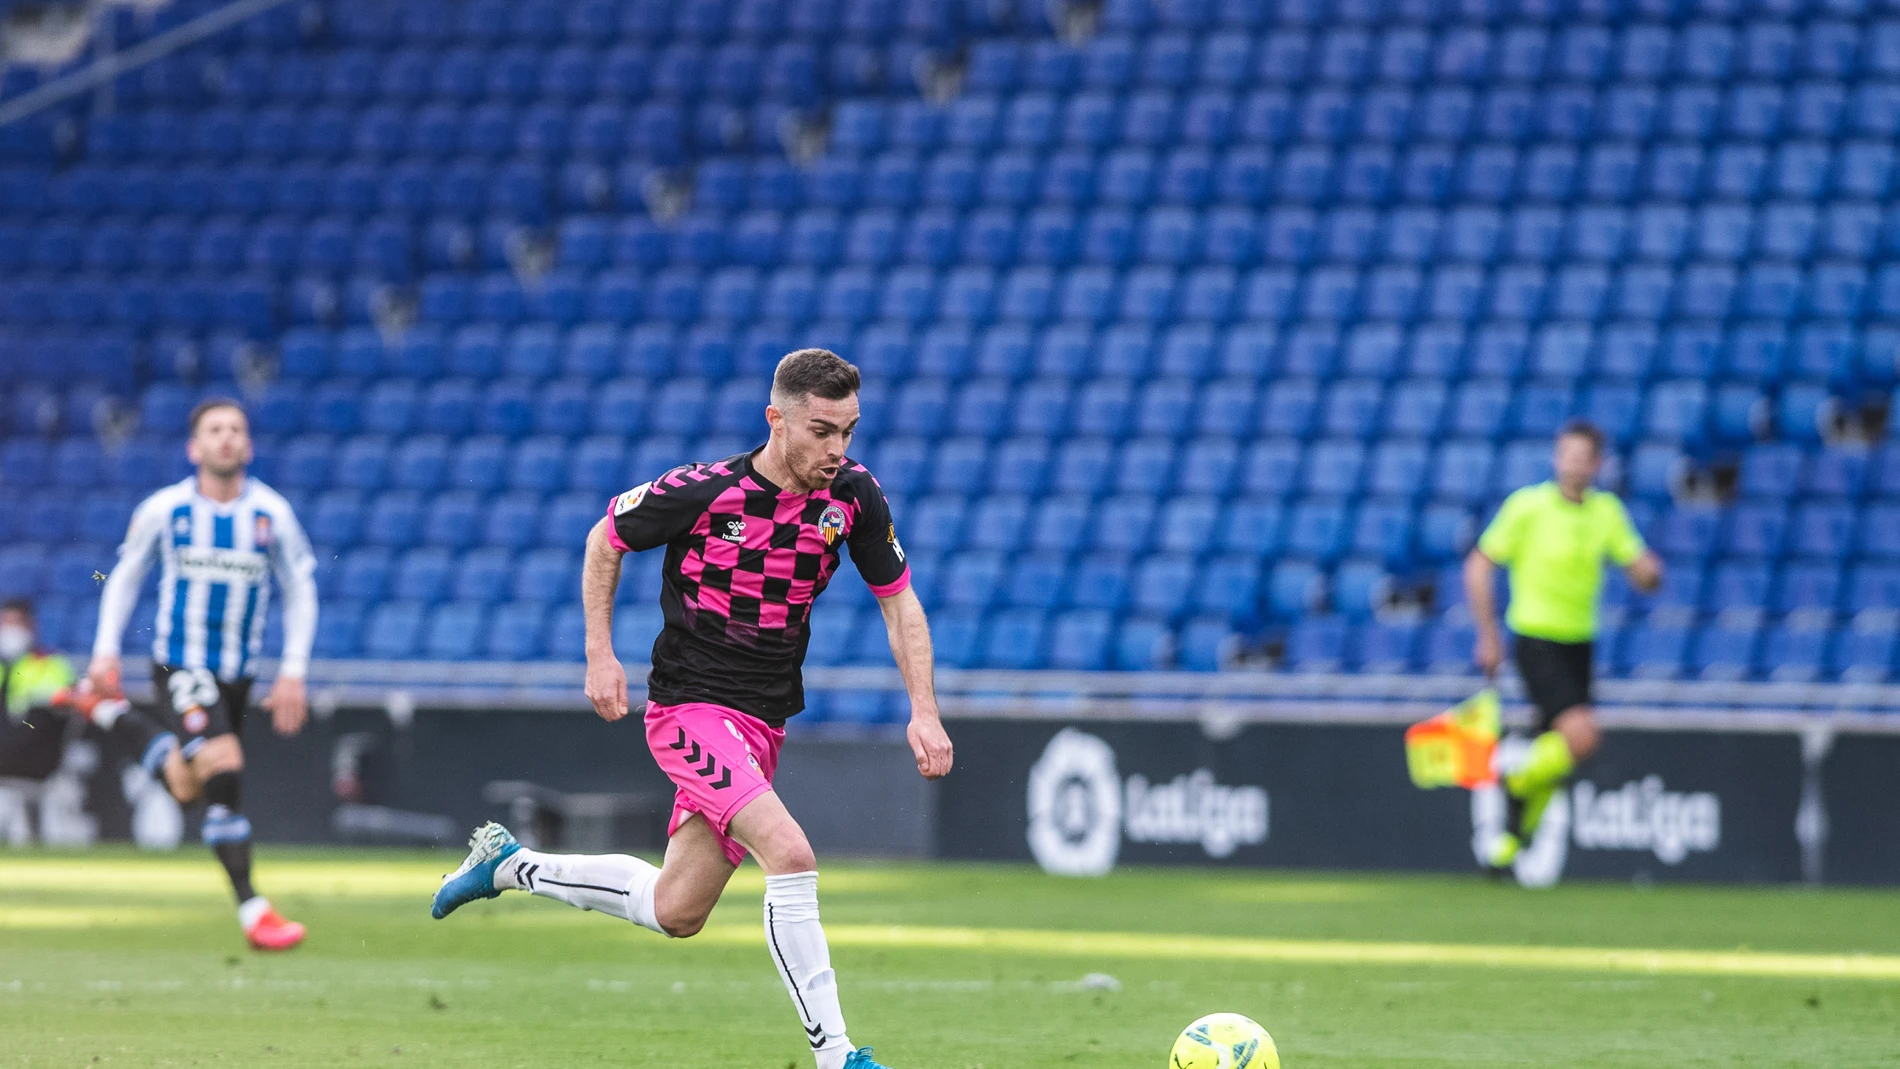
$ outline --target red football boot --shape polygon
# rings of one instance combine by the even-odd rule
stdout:
[[[286,920],[272,908],[268,908],[244,931],[251,948],[268,951],[279,951],[292,949],[304,940],[306,933],[305,925]]]

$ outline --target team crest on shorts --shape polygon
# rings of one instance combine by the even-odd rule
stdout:
[[[183,715],[183,725],[189,734],[201,734],[208,725],[208,715],[202,707],[194,706]]]
[[[837,504],[827,506],[821,514],[818,524],[826,545],[831,547],[843,533],[846,521],[845,513]]]
[[[271,544],[273,536],[273,531],[271,519],[267,514],[259,513],[254,517],[253,538],[254,549],[262,550],[267,549]]]

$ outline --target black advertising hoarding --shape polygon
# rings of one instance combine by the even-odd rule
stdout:
[[[1400,727],[1259,723],[1212,735],[1192,722],[959,719],[951,726],[958,745],[958,769],[940,787],[936,843],[941,857],[1036,860],[1053,871],[1087,874],[1120,864],[1218,864],[1464,871],[1474,866],[1474,796],[1462,790],[1419,791],[1411,785],[1404,763]],[[1567,875],[1613,878],[1792,881],[1802,876],[1795,826],[1802,782],[1800,742],[1792,736],[1613,731],[1564,796],[1536,853],[1548,879]]]
[[[1842,735],[1835,737],[1822,765],[1821,787],[1828,825],[1822,876],[1828,883],[1900,884],[1900,736]]]

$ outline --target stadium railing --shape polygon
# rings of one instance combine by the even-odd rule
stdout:
[[[1410,723],[1467,697],[1484,684],[1476,675],[1385,675],[1246,672],[1076,672],[943,669],[935,673],[936,689],[946,716],[1051,716],[1116,719],[1231,720],[1235,722]],[[1825,724],[1838,729],[1900,734],[1900,684],[1604,680],[1596,687],[1602,718],[1609,727],[1788,732]],[[310,668],[311,699],[318,712],[343,707],[509,709],[557,712],[588,710],[582,691],[584,668],[578,663],[318,660]],[[807,691],[903,691],[902,679],[894,668],[808,668],[804,675]],[[1507,703],[1507,720],[1524,717],[1521,686],[1513,676],[1497,683]],[[630,666],[630,694],[637,700],[644,691],[639,666]],[[142,679],[146,674],[129,665],[127,679]],[[261,676],[274,675],[274,662],[263,662]]]

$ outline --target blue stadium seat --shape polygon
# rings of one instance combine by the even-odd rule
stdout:
[[[377,605],[371,612],[364,628],[362,647],[363,654],[371,659],[386,660],[408,659],[420,653],[420,642],[424,621],[424,608],[415,602],[391,601]]]
[[[1691,646],[1688,662],[1689,670],[1703,679],[1738,680],[1747,678],[1754,672],[1760,636],[1756,625],[1743,623],[1724,623],[1719,621],[1698,631]]]
[[[1316,606],[1323,590],[1323,576],[1315,565],[1300,561],[1287,561],[1274,565],[1268,577],[1264,597],[1264,606],[1271,615],[1280,619],[1296,619],[1305,615]]]
[[[1325,673],[1337,672],[1346,664],[1350,625],[1344,618],[1335,616],[1318,616],[1306,619],[1294,625],[1287,633],[1284,649],[1284,662],[1286,667],[1296,672]]]
[[[1207,496],[1173,497],[1161,508],[1155,541],[1163,553],[1202,554],[1212,545],[1220,512],[1220,503],[1211,493]]]
[[[1863,450],[1830,448],[1824,448],[1811,456],[1802,483],[1809,494],[1829,498],[1858,498],[1866,484],[1869,468],[1867,452]]]
[[[1045,618],[1043,613],[1035,610],[1015,609],[996,614],[987,621],[983,629],[978,656],[979,664],[984,667],[1023,670],[1041,667],[1044,657],[1045,633]]]
[[[428,604],[444,600],[450,595],[455,565],[453,557],[445,548],[425,547],[405,552],[397,563],[393,581],[392,593],[394,597]]]
[[[1890,618],[1859,621],[1837,635],[1825,662],[1827,673],[1845,682],[1860,683],[1882,683],[1891,680],[1894,672],[1896,641],[1900,636]]]
[[[1474,504],[1486,497],[1488,492],[1488,477],[1493,461],[1493,451],[1488,443],[1465,440],[1454,440],[1441,445],[1434,456],[1429,482],[1432,497],[1445,502]]]
[[[1691,633],[1685,628],[1643,624],[1625,630],[1615,660],[1616,670],[1631,676],[1650,679],[1670,679],[1678,677],[1683,671]]]
[[[545,645],[544,631],[548,614],[546,605],[538,603],[512,603],[498,607],[490,619],[486,641],[481,646],[481,653],[488,659],[510,661],[537,659]]]
[[[1841,600],[1842,570],[1836,562],[1797,561],[1786,566],[1780,574],[1775,590],[1773,609],[1777,613],[1818,612],[1831,614]]]
[[[1348,640],[1348,664],[1361,672],[1379,674],[1395,674],[1410,671],[1415,665],[1423,628],[1417,622],[1398,622],[1370,621],[1360,625]]]
[[[1825,625],[1790,621],[1771,626],[1763,632],[1759,653],[1759,663],[1763,676],[1777,682],[1813,682],[1819,679],[1823,671],[1831,632]]]
[[[1853,544],[1856,516],[1852,507],[1843,503],[1810,503],[1801,506],[1794,512],[1789,549],[1798,556],[1841,559],[1848,554]]]
[[[1785,498],[1793,494],[1803,459],[1800,449],[1794,445],[1758,445],[1750,449],[1743,460],[1739,483],[1742,493],[1746,496],[1766,499]]]
[[[1083,609],[1060,614],[1053,619],[1048,633],[1048,667],[1059,670],[1099,670],[1109,666],[1115,619],[1106,611]]]

